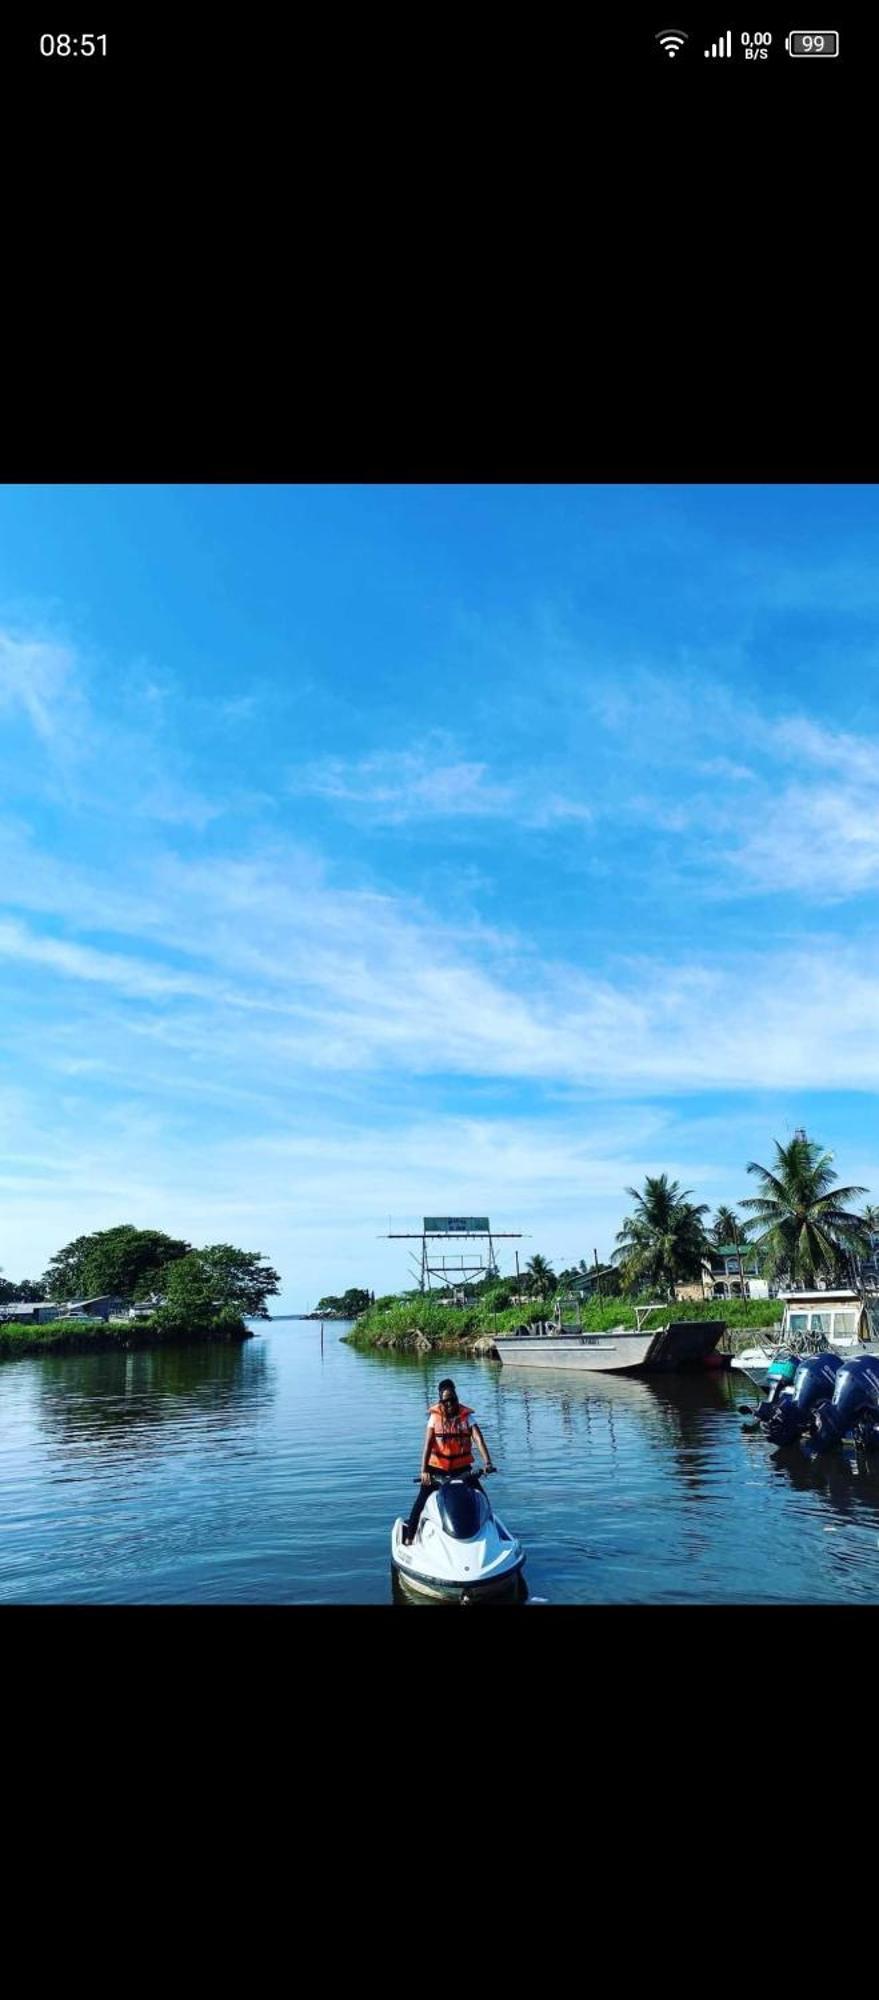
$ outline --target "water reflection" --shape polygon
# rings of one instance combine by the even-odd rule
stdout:
[[[194,1431],[223,1437],[231,1448],[250,1430],[274,1398],[276,1371],[263,1344],[251,1343],[211,1347],[143,1349],[136,1352],[47,1356],[40,1360],[36,1381],[35,1413],[46,1443],[61,1457],[71,1478],[81,1458],[139,1457],[163,1449],[176,1438],[192,1441]]]
[[[591,1442],[594,1424],[604,1429],[612,1454],[618,1449],[617,1428],[620,1417],[633,1420],[648,1443],[673,1449],[683,1477],[699,1490],[702,1457],[715,1438],[717,1413],[733,1408],[724,1375],[635,1377],[623,1375],[572,1375],[566,1371],[545,1369],[525,1380],[507,1377],[496,1401],[496,1421],[503,1432],[503,1404],[512,1391],[529,1436],[539,1415],[552,1414],[558,1420],[562,1433],[573,1439],[581,1429]]]
[[[876,1453],[855,1455],[844,1451],[828,1453],[811,1462],[804,1457],[797,1445],[769,1453],[769,1461],[777,1476],[784,1479],[798,1492],[812,1493],[842,1515],[860,1512],[866,1517],[879,1523],[879,1458]]]

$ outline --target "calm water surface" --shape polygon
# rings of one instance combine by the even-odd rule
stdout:
[[[451,1364],[355,1353],[339,1341],[343,1326],[312,1323],[266,1323],[244,1347],[22,1359],[0,1364],[0,1603],[391,1603],[389,1536],[394,1516],[411,1505],[428,1402]],[[465,1362],[454,1369],[458,1390],[477,1413],[502,1474],[490,1484],[497,1511],[526,1542],[529,1589],[552,1603],[858,1603],[879,1601],[879,1476],[853,1476],[847,1462],[815,1470],[798,1460],[776,1464],[762,1439],[744,1435],[734,1406],[749,1395],[742,1376],[646,1381],[521,1374],[488,1362]]]

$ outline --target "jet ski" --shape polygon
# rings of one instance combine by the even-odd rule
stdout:
[[[394,1573],[403,1591],[413,1597],[463,1603],[515,1598],[523,1592],[524,1549],[495,1514],[478,1481],[488,1475],[466,1472],[441,1477],[426,1501],[411,1545],[403,1542],[405,1523],[401,1517],[395,1521],[390,1542]]]

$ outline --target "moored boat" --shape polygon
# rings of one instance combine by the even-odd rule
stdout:
[[[662,1324],[645,1329],[642,1321],[658,1307],[636,1308],[636,1328],[620,1326],[596,1333],[552,1321],[523,1326],[514,1335],[495,1338],[494,1345],[502,1364],[517,1367],[627,1373],[673,1372],[706,1367],[727,1324],[722,1319],[676,1321],[669,1315]],[[658,1308],[668,1313],[668,1306]]]
[[[844,1356],[877,1351],[869,1308],[863,1297],[852,1289],[841,1287],[827,1290],[797,1290],[778,1294],[784,1303],[783,1319],[777,1337],[759,1341],[734,1356],[734,1365],[761,1389],[766,1386],[770,1370],[789,1358],[792,1363],[791,1380],[798,1357],[823,1351],[838,1352]]]

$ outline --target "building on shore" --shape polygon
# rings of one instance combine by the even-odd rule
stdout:
[[[67,1318],[73,1317],[94,1319],[125,1318],[129,1316],[128,1302],[117,1295],[101,1295],[74,1302],[67,1302],[59,1309],[57,1316]]]
[[[769,1295],[768,1281],[761,1276],[758,1257],[752,1246],[728,1244],[713,1249],[703,1264],[704,1296],[722,1299],[742,1298],[744,1276],[744,1297],[755,1299],[767,1299]]]
[[[0,1303],[0,1321],[28,1324],[48,1323],[64,1315],[64,1308],[56,1302],[50,1301],[12,1301]]]

